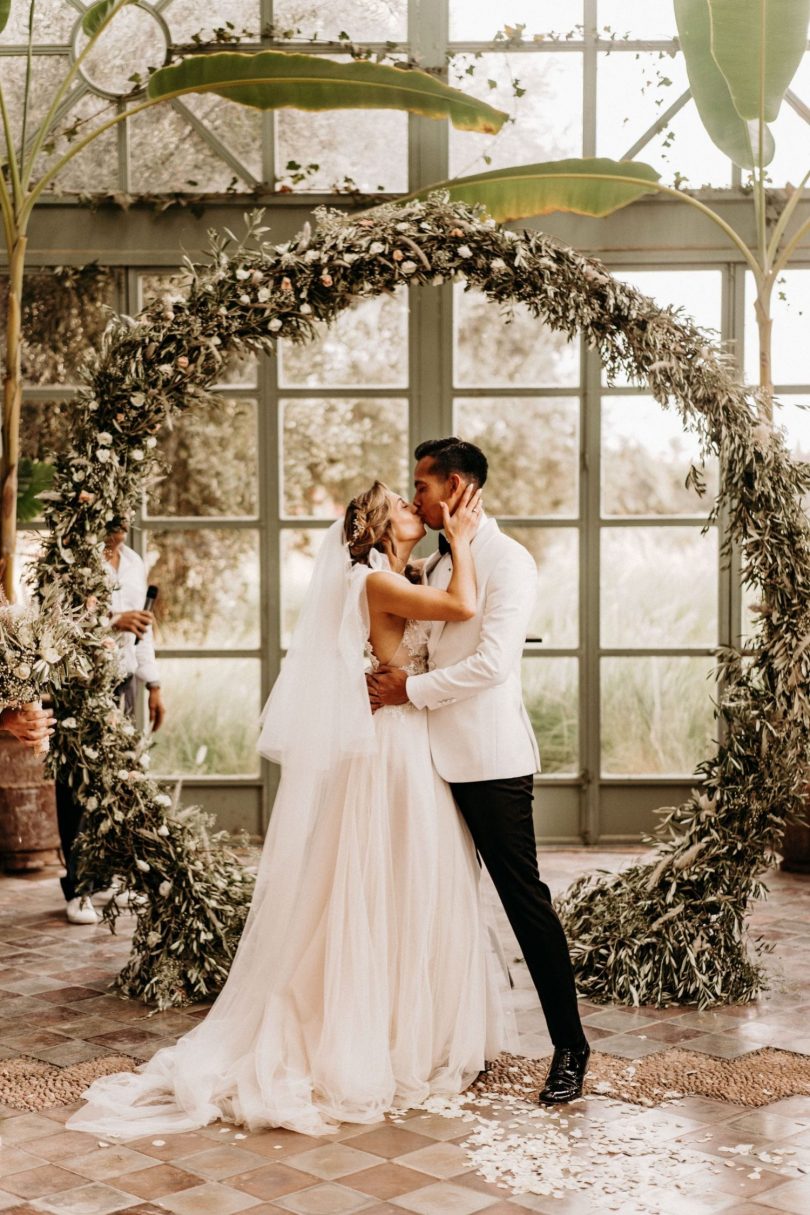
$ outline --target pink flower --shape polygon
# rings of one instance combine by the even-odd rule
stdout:
[[[284,276],[281,281],[281,290],[288,292],[293,290],[292,282],[289,277]]]
[[[333,284],[333,280],[330,274],[324,272],[321,276],[320,282],[326,287],[331,287]]]
[[[95,498],[95,494],[92,493],[85,490],[82,490],[79,494],[79,501],[82,503],[90,503],[94,502]]]
[[[404,256],[403,252],[399,249],[395,249],[392,254],[393,261],[399,262],[403,260]]]
[[[189,359],[185,356],[177,356],[176,362],[177,366],[183,369],[187,368],[189,365]]]

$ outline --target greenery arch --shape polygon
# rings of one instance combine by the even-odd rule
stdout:
[[[59,462],[46,510],[50,531],[38,571],[39,585],[58,582],[66,609],[83,614],[92,678],[62,689],[52,763],[72,779],[86,814],[81,873],[104,885],[116,874],[139,895],[133,953],[118,982],[125,992],[166,1005],[210,996],[226,977],[253,887],[222,834],[211,836],[200,810],[179,808],[148,774],[148,744],[118,711],[112,693],[116,678],[104,622],[110,599],[100,562],[106,521],[135,503],[147,479],[159,469],[155,435],[165,420],[205,399],[227,352],[272,351],[279,336],[306,343],[317,320],[330,321],[355,298],[386,292],[404,283],[438,284],[461,276],[501,306],[521,301],[543,322],[598,349],[609,374],[621,370],[642,383],[699,435],[702,451],[719,454],[723,481],[710,518],[724,512],[730,540],[740,548],[744,581],[762,589],[758,631],[747,650],[720,653],[722,743],[697,769],[696,786],[686,804],[669,811],[657,835],[654,861],[577,882],[561,903],[581,990],[591,998],[629,1003],[696,1002],[700,1005],[753,999],[764,981],[745,939],[747,901],[762,894],[761,874],[772,861],[786,818],[801,808],[810,724],[810,533],[800,500],[810,488],[810,469],[791,460],[781,435],[762,421],[757,396],[740,385],[735,367],[692,322],[617,281],[597,262],[540,233],[503,230],[479,211],[437,193],[421,203],[389,204],[357,217],[322,210],[316,227],[281,245],[266,244],[259,217],[251,217],[245,242],[214,235],[209,263],[188,266],[192,276],[188,297],[169,305],[157,301],[135,319],[115,318],[87,374],[70,449]],[[689,473],[700,492],[700,470]]]

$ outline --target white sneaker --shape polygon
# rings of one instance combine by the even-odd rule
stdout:
[[[67,902],[66,911],[66,916],[69,923],[77,925],[91,925],[99,922],[99,916],[88,897],[75,897]]]

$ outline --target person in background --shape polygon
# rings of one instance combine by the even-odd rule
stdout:
[[[141,557],[125,543],[129,522],[128,518],[115,518],[108,523],[103,557],[111,588],[111,626],[117,634],[120,678],[116,693],[128,715],[134,716],[137,697],[137,681],[143,682],[147,688],[149,721],[153,731],[157,731],[164,721],[165,711],[154,648],[150,613],[143,611],[147,588],[146,568]],[[56,786],[57,817],[67,873],[61,882],[67,904],[66,915],[71,924],[90,925],[98,922],[99,917],[89,896],[79,897],[76,892],[77,875],[73,853],[74,842],[81,829],[81,807],[75,802],[70,784],[58,780]],[[112,895],[121,905],[126,897],[113,891]]]
[[[148,710],[150,724],[154,732],[159,729],[165,717],[165,711],[155,654],[150,613],[143,610],[147,588],[147,574],[143,559],[125,543],[129,522],[127,518],[115,518],[108,523],[104,552],[104,560],[112,587],[111,610],[111,623],[117,634],[122,681],[118,689],[128,714],[134,714],[137,690],[136,680],[143,682],[148,690]]]

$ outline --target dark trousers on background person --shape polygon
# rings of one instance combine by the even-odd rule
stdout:
[[[575,982],[565,932],[553,906],[549,887],[540,879],[532,814],[533,776],[476,782],[450,783],[453,795],[470,831],[478,853],[492,879],[518,942],[540,1000],[554,1047],[580,1048],[586,1044],[578,1009]]]
[[[69,901],[76,897],[77,874],[74,847],[75,840],[81,830],[83,813],[81,806],[75,800],[72,787],[66,781],[56,778],[55,787],[57,821],[66,874],[60,881],[65,900]],[[136,697],[136,681],[133,675],[116,687],[115,694],[121,701],[122,707],[128,716],[134,716]]]

